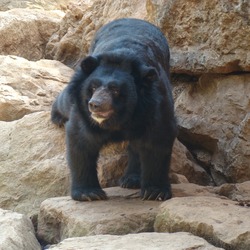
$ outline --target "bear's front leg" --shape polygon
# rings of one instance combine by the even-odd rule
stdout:
[[[172,197],[171,187],[168,176],[172,151],[172,147],[162,147],[155,145],[151,147],[145,147],[141,148],[140,153],[140,157],[142,169],[141,184],[141,196],[143,200],[159,200],[161,201],[169,199]]]
[[[95,141],[91,139],[91,135],[88,135],[85,131],[85,127],[79,121],[75,120],[74,123],[71,119],[70,121],[66,123],[66,131],[67,153],[67,158],[71,173],[71,195],[74,200],[83,201],[104,200],[108,198],[105,193],[101,188],[98,180],[97,173],[97,161],[101,145]]]

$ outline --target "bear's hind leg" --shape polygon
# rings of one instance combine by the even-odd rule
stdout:
[[[129,157],[128,162],[128,166],[124,175],[120,180],[120,186],[123,188],[128,188],[135,189],[140,188],[140,177],[141,173],[140,166],[140,162],[138,153],[135,152],[131,144],[128,147],[128,155]]]

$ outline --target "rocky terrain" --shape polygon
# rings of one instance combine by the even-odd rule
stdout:
[[[128,1],[94,0],[77,1],[63,0],[52,1],[44,0],[31,1],[1,0],[0,5],[0,212],[0,249],[16,250],[63,249],[168,249],[172,250],[203,249],[250,250],[250,64],[250,5],[248,1],[240,0],[219,1],[151,0]],[[139,190],[127,190],[116,187],[127,163],[126,142],[116,145],[110,145],[101,152],[98,167],[99,179],[110,199],[106,201],[86,202],[77,202],[70,199],[69,192],[69,171],[67,167],[65,153],[64,130],[56,127],[50,122],[50,108],[55,97],[67,84],[81,58],[87,54],[89,45],[95,31],[109,21],[122,17],[133,17],[147,20],[157,25],[168,38],[171,50],[171,76],[175,101],[175,107],[179,128],[179,135],[174,146],[170,176],[173,189],[173,198],[165,202],[143,201],[139,199]]]

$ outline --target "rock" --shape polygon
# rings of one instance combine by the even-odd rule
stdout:
[[[46,60],[42,60],[35,62],[29,61],[23,58],[14,56],[0,56],[0,66],[1,64],[0,73],[0,120],[9,121],[20,119],[26,114],[43,110],[49,110],[57,94],[63,89],[73,73],[73,70],[57,61]]]
[[[74,201],[69,197],[51,198],[44,201],[41,205],[38,220],[38,237],[50,243],[57,243],[66,238],[102,234],[121,235],[131,233],[148,232],[153,231],[153,223],[160,203],[156,201],[143,201],[138,198],[138,192],[133,190],[125,190],[118,192],[109,193],[109,189],[106,189],[108,195],[110,199],[106,201],[86,202],[82,202]],[[122,197],[118,196],[122,193]]]
[[[196,184],[190,183],[182,183],[178,184],[174,184],[170,185],[172,186],[173,197],[177,197],[196,196],[211,196],[216,197],[220,196],[217,193],[215,188],[210,186],[200,186]]]
[[[231,1],[224,3],[213,0],[208,2],[204,1],[197,2],[195,1],[187,2],[183,0],[171,1],[164,0],[134,1],[125,2],[121,0],[114,1],[108,0],[104,1],[98,0],[85,2],[77,5],[72,4],[68,12],[62,22],[59,31],[52,36],[46,48],[46,56],[61,61],[70,66],[75,66],[83,56],[85,56],[88,52],[89,45],[95,31],[104,24],[115,19],[125,17],[134,17],[148,20],[157,25],[166,35],[169,41],[171,50],[171,60],[172,72],[179,73],[195,74],[208,73],[225,73],[243,71],[250,71],[249,43],[250,37],[249,14],[250,10],[248,1],[238,3]]]
[[[249,19],[250,9],[250,5],[249,1],[231,1],[223,2],[215,0],[207,1],[193,1],[177,0],[173,1],[163,0],[151,0],[147,2],[148,19],[152,22],[159,26],[169,39],[171,51],[171,63],[173,72],[178,73],[198,74],[207,72],[214,73],[226,73],[250,70],[250,55],[249,51],[250,31]]]
[[[59,23],[62,18],[64,13],[60,11],[45,11],[41,10],[19,9],[15,9],[4,12],[0,12],[0,54],[5,55],[14,55],[23,57],[29,60],[35,61],[44,58],[45,48],[48,41],[51,36],[59,27]]]
[[[218,186],[226,182],[242,182],[250,180],[250,170],[249,166],[250,158],[250,113],[248,112],[250,109],[249,103],[250,95],[250,74],[243,74],[241,75],[230,75],[224,76],[214,75],[203,75],[197,84],[190,84],[189,87],[180,94],[176,101],[176,114],[180,130],[179,139],[187,145],[193,150],[198,149],[198,157],[205,165],[209,165],[213,178]],[[205,157],[201,155],[204,152]]]
[[[80,202],[72,200],[70,197],[65,197],[51,198],[44,201],[41,205],[38,220],[38,235],[41,240],[51,243],[57,243],[64,239],[72,237],[78,237],[91,235],[104,234],[121,235],[130,233],[149,232],[153,231],[152,225],[154,222],[159,207],[162,203],[158,201],[142,201],[140,198],[140,190],[125,189],[118,187],[104,189],[110,199],[106,201],[86,202]],[[192,196],[208,196],[215,197],[216,195],[212,187],[205,187],[192,184],[172,184],[174,198],[175,197]]]
[[[60,28],[51,38],[46,47],[46,58],[54,59],[61,61],[67,65],[73,67],[88,53],[90,43],[95,31],[108,22],[112,20],[124,17],[134,17],[144,19],[146,12],[146,8],[145,1],[141,0],[135,0],[127,1],[119,0],[115,1],[109,0],[95,0],[93,1],[83,1],[80,3],[70,5],[68,11],[60,24]]]
[[[0,249],[23,250],[37,250],[41,248],[36,238],[33,226],[30,219],[24,215],[6,210],[0,209]]]
[[[189,182],[201,185],[213,185],[213,181],[206,171],[200,166],[197,164],[192,156],[185,146],[177,140],[176,140],[174,144],[172,157],[171,166],[171,173],[180,174],[185,176]]]
[[[66,164],[65,153],[64,132],[60,129],[55,129],[55,127],[50,121],[50,112],[37,112],[26,116],[19,120],[11,122],[4,122],[0,121],[1,141],[0,154],[0,207],[6,209],[14,210],[31,216],[36,215],[42,201],[49,197],[61,196],[69,194],[69,172]]]
[[[232,200],[237,201],[239,201],[242,206],[250,206],[250,181],[248,181],[246,182],[234,184],[225,184],[219,187],[216,187],[215,190],[217,194],[223,196],[227,197]]]
[[[250,209],[237,205],[237,203],[232,201],[213,197],[204,197],[200,196],[198,197],[192,197],[174,198],[165,202],[161,205],[160,210],[156,218],[154,226],[156,232],[172,232],[185,231],[201,237],[207,240],[213,245],[227,249],[232,249],[243,250],[250,249],[250,221],[246,218],[250,218]]]
[[[100,183],[102,187],[111,187],[118,186],[119,184],[119,179],[122,177],[127,166],[128,160],[127,150],[126,149],[128,144],[125,142],[120,143],[112,144],[108,145],[101,150],[100,155],[98,162],[98,178]]]
[[[0,5],[0,11],[5,11],[16,8],[26,8],[35,9],[54,10],[58,9],[63,10],[65,10],[67,6],[67,4],[72,0],[56,0],[52,1],[48,0],[35,0],[37,1],[31,0],[27,0],[23,1],[17,0],[1,0]]]
[[[49,249],[58,250],[65,250],[72,249],[70,250],[86,249],[93,250],[91,249],[114,250],[128,250],[139,249],[162,250],[170,249],[172,250],[189,249],[210,250],[221,249],[213,246],[204,240],[198,237],[187,233],[181,232],[172,234],[164,233],[159,234],[155,233],[151,233],[129,234],[124,236],[106,235],[89,236],[85,237],[72,238],[64,240],[60,244],[51,246]]]

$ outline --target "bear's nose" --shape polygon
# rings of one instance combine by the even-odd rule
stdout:
[[[98,111],[99,107],[100,109],[101,104],[98,100],[92,99],[88,102],[88,104],[89,110],[93,112]]]

